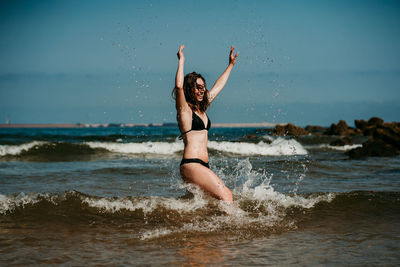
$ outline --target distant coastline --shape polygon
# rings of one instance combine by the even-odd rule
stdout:
[[[131,127],[178,127],[177,123],[143,123],[139,124],[125,123],[115,123],[95,124],[75,123],[77,124],[59,123],[51,123],[49,124],[0,124],[0,128],[102,128]],[[286,123],[275,123],[264,122],[260,123],[213,123],[213,127],[226,128],[261,128],[265,128],[274,127],[279,124],[280,125],[286,125]]]

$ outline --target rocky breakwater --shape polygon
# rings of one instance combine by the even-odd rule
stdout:
[[[271,135],[278,136],[292,136],[297,138],[306,135],[336,136],[340,137],[329,144],[332,146],[340,146],[353,145],[356,140],[363,140],[355,143],[362,143],[362,147],[355,148],[348,151],[345,153],[352,159],[356,159],[368,157],[385,156],[394,156],[400,154],[400,122],[386,122],[382,119],[377,117],[371,117],[368,121],[362,120],[355,120],[355,128],[349,127],[344,120],[340,120],[337,124],[333,123],[327,128],[320,126],[307,126],[303,128],[290,123],[286,125],[278,125],[268,133]]]
[[[368,141],[363,142],[361,147],[355,148],[348,151],[345,153],[352,159],[358,159],[367,157],[394,156],[399,154],[400,150],[400,123],[396,122],[386,122],[382,119],[377,117],[371,117],[368,121],[362,120],[355,120],[355,128],[352,128],[347,125],[345,121],[341,120],[337,124],[333,124],[322,134],[327,135],[334,135],[342,137],[330,144],[333,146],[353,145],[352,140],[359,135],[365,137]]]
[[[364,136],[368,137],[368,140],[362,144],[362,147],[356,148],[351,150],[346,153],[350,158],[355,159],[373,156],[394,156],[400,153],[400,122],[385,122],[381,118],[373,117],[367,121],[361,120],[355,120],[355,125],[359,132]]]
[[[291,136],[298,137],[304,135],[308,135],[309,133],[310,132],[306,130],[301,127],[295,125],[291,123],[284,125],[276,125],[274,129],[270,132],[270,135],[277,136]]]

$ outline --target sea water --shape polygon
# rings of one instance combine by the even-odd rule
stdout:
[[[344,152],[360,145],[337,147],[328,145],[338,137],[308,136],[296,139],[288,137],[273,137],[254,128],[212,128],[209,133],[209,152],[211,168],[233,192],[234,204],[230,206],[205,194],[195,186],[184,184],[179,176],[179,165],[183,150],[183,142],[177,138],[179,134],[177,127],[134,127],[126,128],[37,129],[0,129],[0,265],[138,265],[142,266],[159,265],[208,265],[219,266],[246,265],[399,265],[400,258],[400,157],[349,160]]]

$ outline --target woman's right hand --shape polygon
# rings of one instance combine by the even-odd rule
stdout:
[[[238,58],[238,54],[237,52],[235,56],[233,56],[233,55],[235,47],[233,46],[231,46],[229,58],[229,65],[233,65],[232,66],[236,63],[237,56]]]
[[[177,54],[179,60],[183,60],[184,62],[184,54],[182,50],[184,49],[184,45],[181,45]]]

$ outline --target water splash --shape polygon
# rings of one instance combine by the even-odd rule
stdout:
[[[266,170],[254,170],[249,158],[238,161],[228,176],[219,170],[215,170],[223,181],[233,183],[234,203],[231,205],[211,197],[206,194],[195,185],[183,183],[176,170],[171,174],[179,180],[172,185],[179,190],[187,190],[192,196],[179,197],[143,196],[105,197],[87,195],[74,191],[63,194],[38,194],[0,195],[0,208],[2,216],[11,216],[16,220],[24,221],[38,218],[38,223],[69,220],[72,224],[88,224],[92,226],[107,227],[123,225],[132,231],[132,238],[144,240],[169,236],[173,238],[182,238],[186,236],[209,234],[220,234],[234,238],[246,238],[252,236],[264,236],[272,233],[296,228],[296,219],[290,216],[293,209],[302,210],[311,209],[320,202],[330,202],[334,198],[333,194],[304,195],[292,194],[287,194],[276,191],[272,183],[274,175]],[[296,186],[300,185],[303,178],[300,178]]]

